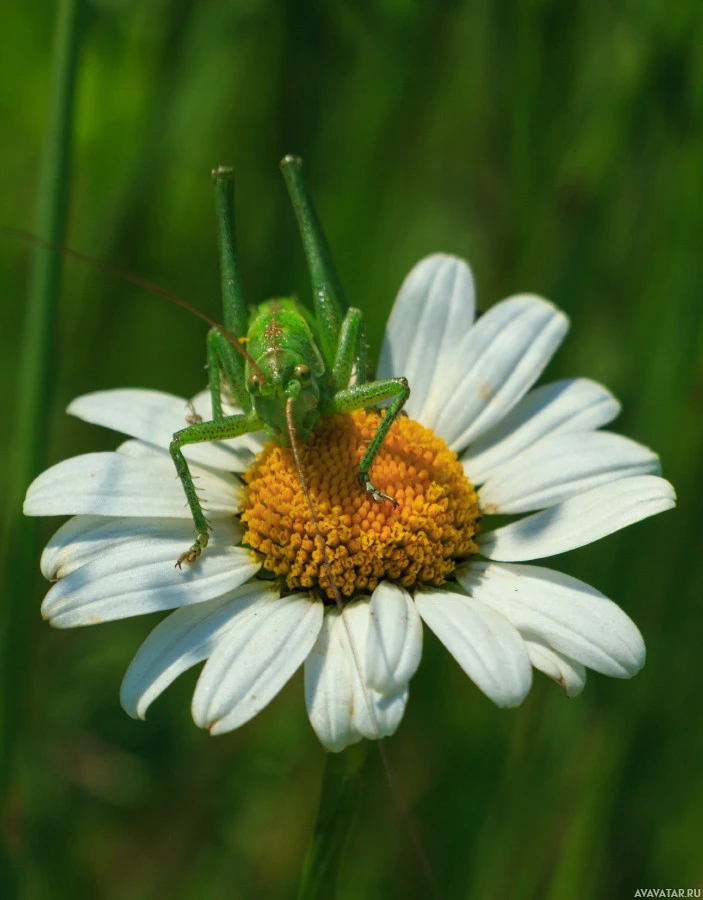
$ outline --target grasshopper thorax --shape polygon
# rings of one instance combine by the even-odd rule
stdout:
[[[325,371],[325,366],[302,308],[295,300],[279,299],[260,304],[250,321],[247,342],[247,350],[262,374],[258,374],[249,364],[246,370],[247,382],[255,412],[266,422],[267,435],[280,443],[289,443],[286,416],[286,401],[293,398],[293,418],[296,434],[305,441],[316,426],[319,416],[319,405]]]

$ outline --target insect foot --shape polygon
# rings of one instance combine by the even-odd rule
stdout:
[[[375,502],[380,503],[386,500],[392,503],[394,507],[397,507],[398,503],[393,497],[377,489],[371,482],[368,473],[364,472],[359,472],[357,476],[359,482],[366,492],[372,496]]]
[[[198,559],[203,549],[208,545],[210,535],[206,532],[197,534],[195,543],[186,551],[179,556],[175,566],[181,569],[183,563],[187,563],[192,564]]]
[[[187,425],[200,424],[203,422],[203,417],[197,413],[194,406],[192,402],[189,401],[187,405],[188,413],[185,418]]]

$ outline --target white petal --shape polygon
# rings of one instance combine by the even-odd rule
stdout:
[[[491,700],[501,707],[519,706],[531,688],[532,671],[526,648],[520,635],[507,619],[484,604],[453,592],[438,590],[422,590],[415,595],[415,603],[422,618],[454,657],[464,671]]]
[[[542,641],[553,649],[590,668],[612,677],[627,678],[637,673],[645,662],[645,648],[640,632],[629,617],[614,603],[590,586],[574,578],[543,567],[523,565],[510,565],[474,561],[457,569],[457,577],[462,586],[474,597],[504,615],[523,635]]]
[[[136,439],[130,439],[123,442],[116,448],[115,452],[135,459],[154,458],[163,460],[170,458],[167,450],[148,444]]]
[[[410,381],[411,393],[406,409],[411,418],[420,418],[424,403],[434,384],[442,382],[447,361],[463,337],[470,329],[475,315],[475,296],[473,278],[469,267],[463,260],[443,254],[435,254],[422,259],[411,271],[401,286],[388,322],[381,351],[377,377],[381,379],[404,376]]]
[[[366,638],[368,633],[370,608],[368,598],[346,605],[343,616],[335,608],[326,613],[318,640],[305,663],[305,689],[308,712],[311,724],[322,744],[330,751],[337,752],[363,738],[374,739],[393,734],[402,719],[408,695],[407,687],[393,695],[380,694],[362,681],[359,670],[366,656]]]
[[[338,752],[363,738],[353,724],[355,691],[351,679],[355,675],[353,659],[349,658],[348,648],[343,642],[347,636],[338,627],[341,621],[337,610],[330,610],[324,617],[318,639],[305,663],[305,692],[308,714],[312,727],[325,748],[334,752]]]
[[[190,412],[187,401],[182,398],[158,391],[139,389],[116,389],[88,394],[77,398],[70,404],[67,411],[71,414],[86,421],[113,429],[167,450],[174,433],[187,427],[189,423],[187,419]],[[237,446],[238,439],[185,446],[183,451],[186,458],[200,464],[234,472],[245,471],[254,459],[247,448]]]
[[[273,699],[303,663],[319,634],[323,616],[323,602],[307,594],[295,594],[283,598],[269,595],[251,608],[248,615],[240,619],[213,651],[199,678],[192,701],[193,720],[201,727],[208,728],[213,735],[233,730],[251,719]]]
[[[407,686],[403,685],[399,690],[394,685],[390,692],[380,692],[370,687],[364,664],[369,655],[367,644],[371,628],[371,606],[369,598],[365,597],[346,605],[343,615],[338,616],[337,628],[341,636],[341,643],[348,655],[351,676],[349,680],[353,693],[352,713],[352,725],[363,737],[374,740],[393,734],[397,728],[403,716],[408,696]]]
[[[417,669],[422,654],[422,624],[410,594],[401,587],[383,581],[374,591],[371,599],[369,628],[367,637],[365,666],[367,683],[379,693],[392,694],[405,688]]]
[[[530,660],[533,666],[561,685],[567,698],[573,698],[582,692],[586,683],[586,670],[584,666],[570,658],[551,649],[539,640],[524,638]]]
[[[593,432],[558,434],[547,437],[494,470],[478,493],[480,507],[483,513],[515,514],[551,507],[571,497],[612,481],[636,475],[659,474],[660,469],[657,455],[644,446],[617,434],[592,431]]]
[[[115,550],[120,545],[150,540],[171,539],[184,548],[192,544],[193,536],[193,523],[185,519],[143,518],[88,516],[79,516],[68,520],[50,539],[41,557],[41,572],[47,580],[57,581],[89,562]],[[211,542],[224,546],[234,547],[241,542],[242,528],[235,519],[216,521]]]
[[[87,454],[62,461],[39,475],[29,487],[24,506],[25,515],[53,515],[76,514],[115,516],[157,516],[183,518],[191,518],[181,484],[169,459],[150,458],[136,459],[121,454],[105,452]],[[231,516],[238,506],[240,484],[233,476],[192,465],[191,472],[207,516],[213,518]]]
[[[640,520],[671,508],[675,505],[675,492],[668,482],[656,476],[643,475],[626,478],[597,487],[569,499],[552,508],[534,514],[484,535],[480,540],[480,552],[487,558],[504,561],[524,561],[552,556],[590,543]]]
[[[394,734],[401,722],[406,708],[410,690],[406,686],[392,694],[382,694],[370,688],[367,691],[368,700],[364,698],[359,698],[364,705],[357,704],[357,714],[354,722],[364,737],[374,740]],[[369,714],[369,702],[373,709],[373,719]]]
[[[531,391],[503,418],[475,441],[461,459],[467,476],[474,485],[482,484],[495,468],[548,435],[567,432],[584,432],[599,428],[611,422],[619,413],[620,404],[603,386],[586,378],[562,380],[541,386]]]
[[[100,425],[133,437],[150,444],[167,449],[174,432],[187,426],[188,404],[184,398],[158,391],[143,389],[114,389],[94,392],[75,398],[66,409],[68,413],[90,423]]]
[[[50,589],[42,605],[42,614],[53,626],[64,628],[87,625],[204,602],[224,594],[241,585],[256,573],[259,567],[248,550],[218,541],[216,536],[197,562],[179,569],[174,565],[179,556],[192,542],[192,533],[187,543],[179,533],[146,536],[139,535],[104,548],[101,554],[64,577]]]
[[[179,609],[157,625],[141,645],[125,673],[120,692],[120,700],[126,712],[135,718],[144,718],[148,707],[181,673],[210,656],[216,647],[227,635],[230,629],[249,613],[251,609],[267,598],[277,595],[277,590],[263,586],[261,582],[254,582],[224,596],[205,603]]]
[[[460,451],[503,418],[522,398],[539,376],[561,342],[568,328],[567,317],[547,301],[533,295],[519,295],[496,304],[475,324],[451,358],[444,361],[446,377],[442,383],[432,390],[423,409],[422,424],[432,429],[448,443],[453,450]]]

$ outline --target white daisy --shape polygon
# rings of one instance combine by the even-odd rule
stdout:
[[[537,295],[518,295],[500,302],[474,323],[474,285],[468,265],[456,258],[436,254],[421,261],[403,283],[387,326],[377,377],[407,376],[412,390],[405,417],[396,423],[374,465],[374,482],[395,497],[399,505],[375,504],[358,489],[354,467],[378,415],[370,412],[325,419],[303,450],[304,464],[336,582],[349,601],[342,616],[329,597],[331,589],[288,449],[261,442],[258,435],[185,448],[214,529],[210,545],[196,564],[181,571],[173,563],[192,539],[192,522],[167,449],[173,432],[184,426],[189,407],[184,399],[149,390],[115,390],[81,396],[68,407],[71,414],[131,436],[113,453],[92,453],[66,460],[40,475],[27,491],[27,515],[74,515],[53,537],[42,556],[42,573],[54,583],[43,603],[42,614],[56,627],[75,627],[151,612],[174,610],[151,631],[127,669],[120,698],[128,714],[143,718],[151,702],[183,671],[205,660],[193,697],[193,720],[215,734],[233,730],[261,710],[304,663],[307,714],[323,746],[335,752],[358,740],[393,734],[402,718],[422,649],[422,621],[433,631],[476,685],[500,707],[517,706],[528,695],[534,667],[560,683],[568,697],[584,689],[586,667],[614,677],[632,677],[643,665],[646,651],[638,628],[618,606],[587,584],[542,566],[523,564],[579,547],[675,505],[674,490],[659,474],[657,455],[638,443],[599,429],[614,419],[620,406],[605,388],[587,379],[567,379],[531,389],[567,332],[565,315]],[[490,531],[490,514],[528,515]],[[197,413],[208,419],[211,404],[205,391],[192,401]]]

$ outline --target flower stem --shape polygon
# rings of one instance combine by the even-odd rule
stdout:
[[[341,753],[326,753],[317,819],[303,868],[298,900],[327,900],[335,896],[335,883],[342,858],[355,824],[360,805],[363,770],[367,755],[367,740]]]
[[[5,600],[0,637],[0,811],[6,810],[8,801],[17,806],[17,797],[7,797],[14,771],[21,713],[26,706],[21,686],[27,684],[29,639],[35,610],[31,597],[37,564],[36,520],[23,519],[21,512],[22,497],[30,481],[41,469],[45,460],[49,417],[52,402],[54,326],[61,268],[61,255],[36,247],[32,258],[19,372],[16,414],[13,424],[14,437],[8,474],[2,568]],[[46,137],[41,163],[34,228],[37,235],[56,245],[64,244],[68,206],[74,102],[84,0],[61,0],[55,28]]]

